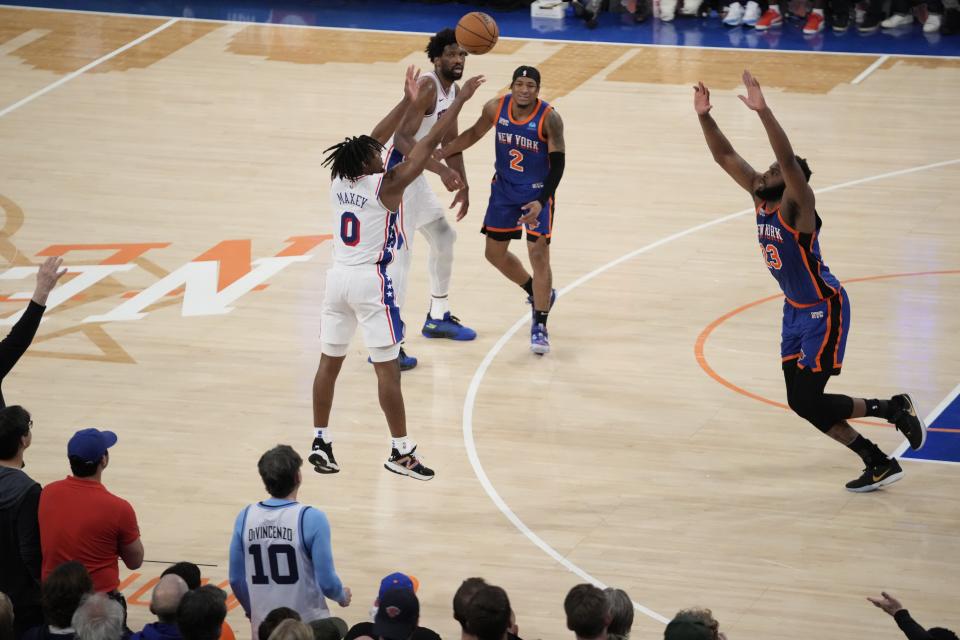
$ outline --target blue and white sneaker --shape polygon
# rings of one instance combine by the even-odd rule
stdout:
[[[557,291],[554,287],[551,291],[550,304],[548,311],[552,310],[557,298]],[[533,310],[534,299],[533,295],[527,295],[527,304],[529,304]]]
[[[446,338],[458,341],[467,341],[474,340],[477,336],[476,331],[467,327],[463,326],[458,318],[447,311],[441,320],[433,319],[428,313],[422,329],[422,335],[428,338]]]
[[[401,346],[398,358],[400,371],[407,371],[417,367],[418,362],[417,358],[408,355]],[[372,359],[368,357],[368,363],[372,363]]]
[[[549,353],[550,347],[547,328],[543,323],[533,324],[531,328],[531,350],[534,354],[541,355]]]

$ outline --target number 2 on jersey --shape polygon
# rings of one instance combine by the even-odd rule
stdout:
[[[523,172],[524,168],[520,165],[524,157],[522,152],[518,150],[514,149],[510,149],[509,154],[511,158],[509,165],[511,169],[519,172]]]
[[[360,240],[360,222],[357,216],[353,213],[348,211],[341,214],[340,232],[340,236],[345,245],[350,246],[356,246]]]
[[[782,268],[782,262],[777,247],[772,244],[767,244],[762,250],[765,262],[768,268],[779,270]]]
[[[270,545],[266,547],[269,567],[269,575],[265,573],[263,558],[261,552],[262,547],[258,543],[249,547],[248,552],[252,557],[255,571],[251,577],[252,584],[259,585],[269,584],[271,581],[276,584],[284,585],[295,584],[299,579],[296,550],[292,545],[286,544]],[[281,572],[280,561],[280,555],[285,557],[285,566]]]

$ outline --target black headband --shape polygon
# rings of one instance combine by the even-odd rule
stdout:
[[[524,65],[517,68],[514,72],[512,81],[514,82],[521,77],[525,77],[533,79],[539,88],[541,81],[540,71],[533,67]]]

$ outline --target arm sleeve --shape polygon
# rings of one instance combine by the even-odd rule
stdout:
[[[14,366],[32,342],[38,328],[45,309],[46,308],[31,300],[22,316],[13,327],[10,332],[0,343],[0,379],[6,376]]]
[[[546,207],[549,200],[553,197],[561,179],[565,168],[565,153],[560,151],[554,151],[549,153],[550,166],[548,174],[544,182],[544,186],[538,199],[542,206]]]
[[[35,484],[27,493],[22,501],[17,521],[18,535],[21,559],[33,578],[39,583],[41,579],[41,568],[42,560],[38,519],[38,508],[41,489],[40,484]]]
[[[931,640],[930,634],[912,618],[906,608],[895,613],[894,618],[900,628],[904,633],[908,640]]]
[[[303,538],[305,547],[310,551],[316,583],[326,597],[338,602],[344,598],[343,586],[335,570],[332,553],[331,536],[329,523],[325,514],[315,508],[307,507],[303,516]]]
[[[237,515],[229,549],[229,582],[234,595],[243,608],[248,618],[250,614],[250,602],[245,573],[245,560],[242,539],[242,534],[247,508],[245,508]]]

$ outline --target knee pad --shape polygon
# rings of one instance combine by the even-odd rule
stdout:
[[[322,354],[332,357],[344,357],[347,353],[349,344],[335,344],[323,342],[321,345],[321,350]]]
[[[831,394],[825,394],[823,390],[828,379],[829,374],[814,374],[808,370],[802,369],[797,372],[793,385],[788,394],[788,404],[793,411],[816,427],[820,431],[825,433],[834,425],[850,417],[853,407],[853,400],[847,396]]]
[[[400,343],[396,343],[396,344],[384,347],[368,347],[371,361],[375,363],[386,362],[397,359],[399,356],[401,346]]]

